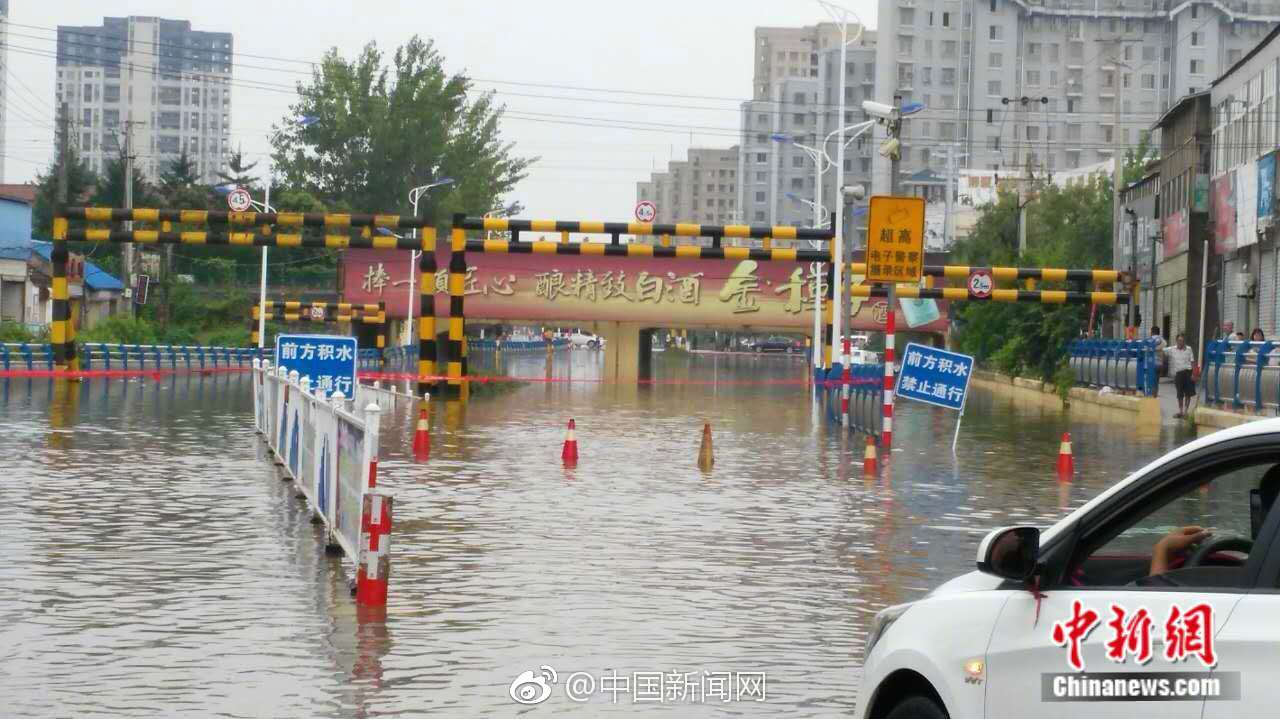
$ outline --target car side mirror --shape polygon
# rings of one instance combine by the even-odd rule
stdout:
[[[1040,529],[1033,527],[1020,526],[997,529],[987,535],[980,544],[977,555],[977,567],[979,571],[1009,580],[1018,581],[1027,581],[1035,575],[1039,564],[1039,551]]]

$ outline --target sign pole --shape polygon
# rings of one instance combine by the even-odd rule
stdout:
[[[966,392],[960,408],[953,437],[952,450],[953,457],[956,457],[956,450],[958,441],[958,437],[964,414],[965,407],[967,404],[967,390]]]
[[[882,449],[885,461],[889,460],[892,444],[892,427],[894,408],[894,371],[896,344],[895,336],[896,326],[895,306],[896,302],[896,283],[890,281],[888,285],[887,296],[888,307],[886,317],[884,371],[883,419],[882,430]]]

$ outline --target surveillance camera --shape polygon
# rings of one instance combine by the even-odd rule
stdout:
[[[897,138],[892,137],[887,139],[880,145],[879,150],[880,155],[891,160],[900,159],[901,143]]]
[[[893,106],[869,100],[862,102],[862,109],[869,115],[882,121],[894,119],[897,110]]]
[[[845,201],[850,202],[859,201],[865,198],[866,194],[865,186],[858,184],[843,186],[842,191]]]

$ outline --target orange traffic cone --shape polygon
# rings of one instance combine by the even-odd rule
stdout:
[[[575,420],[571,418],[568,423],[567,431],[562,450],[562,459],[565,466],[571,467],[576,465],[578,458],[578,453],[577,442],[575,436]]]
[[[711,428],[709,423],[705,423],[702,435],[700,447],[697,462],[699,468],[704,471],[709,471],[713,468],[714,461]]]
[[[413,439],[413,451],[416,460],[420,462],[425,461],[429,458],[430,450],[430,439],[428,423],[428,416],[426,406],[421,406]]]
[[[864,454],[864,475],[870,476],[877,473],[877,450],[875,440],[872,436],[867,436],[866,448]]]
[[[1072,451],[1070,433],[1064,432],[1062,438],[1056,466],[1057,473],[1060,478],[1070,478],[1074,473],[1074,464]]]

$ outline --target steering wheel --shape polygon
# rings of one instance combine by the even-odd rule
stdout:
[[[1184,562],[1183,567],[1190,567],[1202,566],[1209,557],[1216,553],[1226,551],[1240,552],[1248,555],[1253,545],[1253,540],[1240,536],[1224,535],[1209,539],[1198,546],[1192,555]]]

